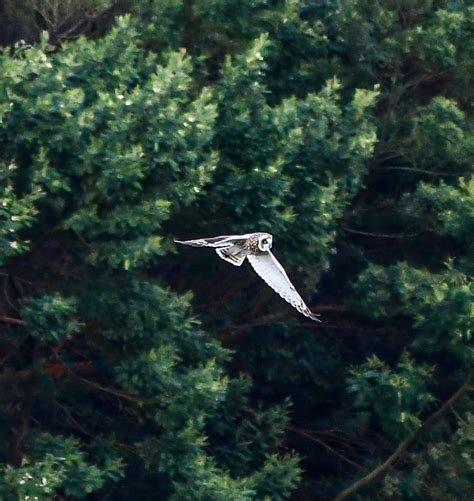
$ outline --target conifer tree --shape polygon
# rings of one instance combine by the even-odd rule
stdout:
[[[56,49],[44,37],[40,46],[5,50],[2,56],[1,114],[2,172],[2,281],[2,404],[1,499],[53,498],[56,494],[76,499],[94,493],[128,500],[132,496],[183,499],[224,499],[285,498],[294,487],[299,475],[297,458],[281,450],[282,431],[285,421],[282,408],[261,409],[248,416],[243,410],[250,388],[247,382],[226,376],[223,367],[231,354],[201,328],[189,309],[189,296],[174,293],[148,269],[163,267],[162,257],[172,251],[171,236],[162,229],[165,221],[193,202],[212,177],[218,163],[213,141],[217,109],[212,90],[193,86],[191,58],[181,50],[161,56],[146,52],[129,18],[122,18],[107,36],[97,41],[81,40]],[[260,420],[266,419],[266,441],[242,456],[231,472],[231,461],[217,453],[232,437],[223,436],[216,450],[208,443],[206,429],[214,423],[216,429],[230,404],[235,427],[247,427],[247,440],[257,440]],[[237,408],[229,398],[242,402]]]
[[[0,358],[0,498],[80,498],[240,499],[331,498],[464,499],[472,482],[473,447],[472,386],[474,313],[473,256],[474,208],[472,110],[473,8],[472,1],[312,1],[150,0],[122,6],[132,14],[118,19],[105,37],[62,43],[46,35],[32,47],[21,43],[3,50],[0,65],[0,263],[1,267]],[[245,267],[233,268],[210,253],[175,248],[173,239],[265,230],[274,234],[274,250],[323,322],[318,326],[297,315]]]

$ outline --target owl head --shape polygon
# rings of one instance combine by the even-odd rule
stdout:
[[[271,249],[272,245],[272,235],[271,235],[267,233],[263,233],[259,235],[258,240],[258,247],[260,251],[265,252],[269,251]]]

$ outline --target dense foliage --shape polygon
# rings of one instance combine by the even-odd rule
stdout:
[[[464,391],[434,419],[429,418],[463,384],[474,365],[474,200],[472,111],[474,82],[474,6],[470,0],[310,1],[155,0],[128,2],[83,2],[83,11],[73,2],[28,0],[7,11],[23,29],[0,54],[0,498],[5,499],[288,499],[329,499],[382,462],[406,439],[411,446],[380,474],[357,491],[358,499],[468,499],[474,461],[474,410],[472,396]],[[172,239],[254,231],[271,231],[277,255],[314,311],[322,313],[323,324],[315,324],[295,312],[246,268],[233,268],[209,251],[175,247]],[[54,30],[43,17],[54,11],[59,19]],[[76,29],[63,37],[65,18]],[[101,30],[92,30],[90,20],[101,19]],[[37,16],[25,18],[29,6]]]

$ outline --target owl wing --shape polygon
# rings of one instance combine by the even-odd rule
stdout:
[[[284,299],[305,316],[314,320],[320,322],[316,314],[312,313],[299,294],[289,279],[284,269],[272,253],[270,251],[257,255],[248,255],[247,257],[251,265],[257,274],[274,290]]]
[[[203,238],[192,240],[188,240],[184,241],[174,240],[177,244],[178,243],[195,247],[203,247],[222,248],[226,248],[239,243],[239,240],[243,242],[250,236],[246,234],[247,235],[226,235],[208,238]]]

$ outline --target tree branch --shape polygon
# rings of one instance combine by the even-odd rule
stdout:
[[[376,170],[380,170],[384,171],[389,170],[395,170],[404,171],[429,175],[437,176],[454,177],[458,177],[462,175],[461,173],[453,173],[441,171],[432,171],[413,167],[405,166],[384,166],[382,167],[377,167]]]
[[[309,440],[318,444],[331,453],[335,455],[340,459],[357,468],[362,468],[362,466],[350,459],[345,456],[340,452],[326,443],[325,441],[321,439],[316,437],[309,432],[301,429],[290,427],[289,430],[308,439]]]
[[[344,225],[341,225],[342,229],[347,232],[351,233],[370,237],[383,238],[394,239],[413,238],[418,236],[422,234],[422,232],[417,232],[402,234],[390,234],[376,233],[359,230],[350,228]]]
[[[258,318],[250,322],[243,324],[235,326],[230,327],[231,332],[234,334],[242,332],[254,327],[267,324],[285,317],[289,315],[287,311],[279,311],[279,312],[266,315]],[[348,313],[349,311],[344,305],[332,304],[326,305],[310,305],[310,308],[322,313],[329,312]]]
[[[0,322],[9,323],[9,324],[18,325],[24,326],[27,325],[27,322],[23,320],[11,317],[5,316],[0,316]]]
[[[15,466],[19,466],[23,458],[23,446],[29,431],[33,407],[33,403],[36,397],[37,381],[34,365],[38,356],[40,344],[36,339],[33,344],[31,355],[31,373],[32,377],[27,380],[23,388],[19,388],[23,393],[19,402],[19,412],[17,428],[12,434],[12,439],[9,448],[9,463]]]
[[[102,392],[118,397],[122,398],[129,401],[142,404],[149,404],[156,403],[159,399],[158,397],[150,399],[143,399],[109,387],[105,387],[100,384],[80,376],[75,372],[66,364],[59,359],[60,363],[64,366],[64,370],[71,376],[82,383]]]
[[[462,385],[438,410],[423,422],[421,426],[410,435],[407,439],[400,443],[396,450],[389,458],[366,475],[352,484],[335,497],[333,501],[341,501],[346,499],[364,486],[376,479],[388,470],[418,439],[422,435],[436,423],[446,411],[450,409],[468,390],[472,389],[471,385],[474,381],[474,368],[470,372]]]

